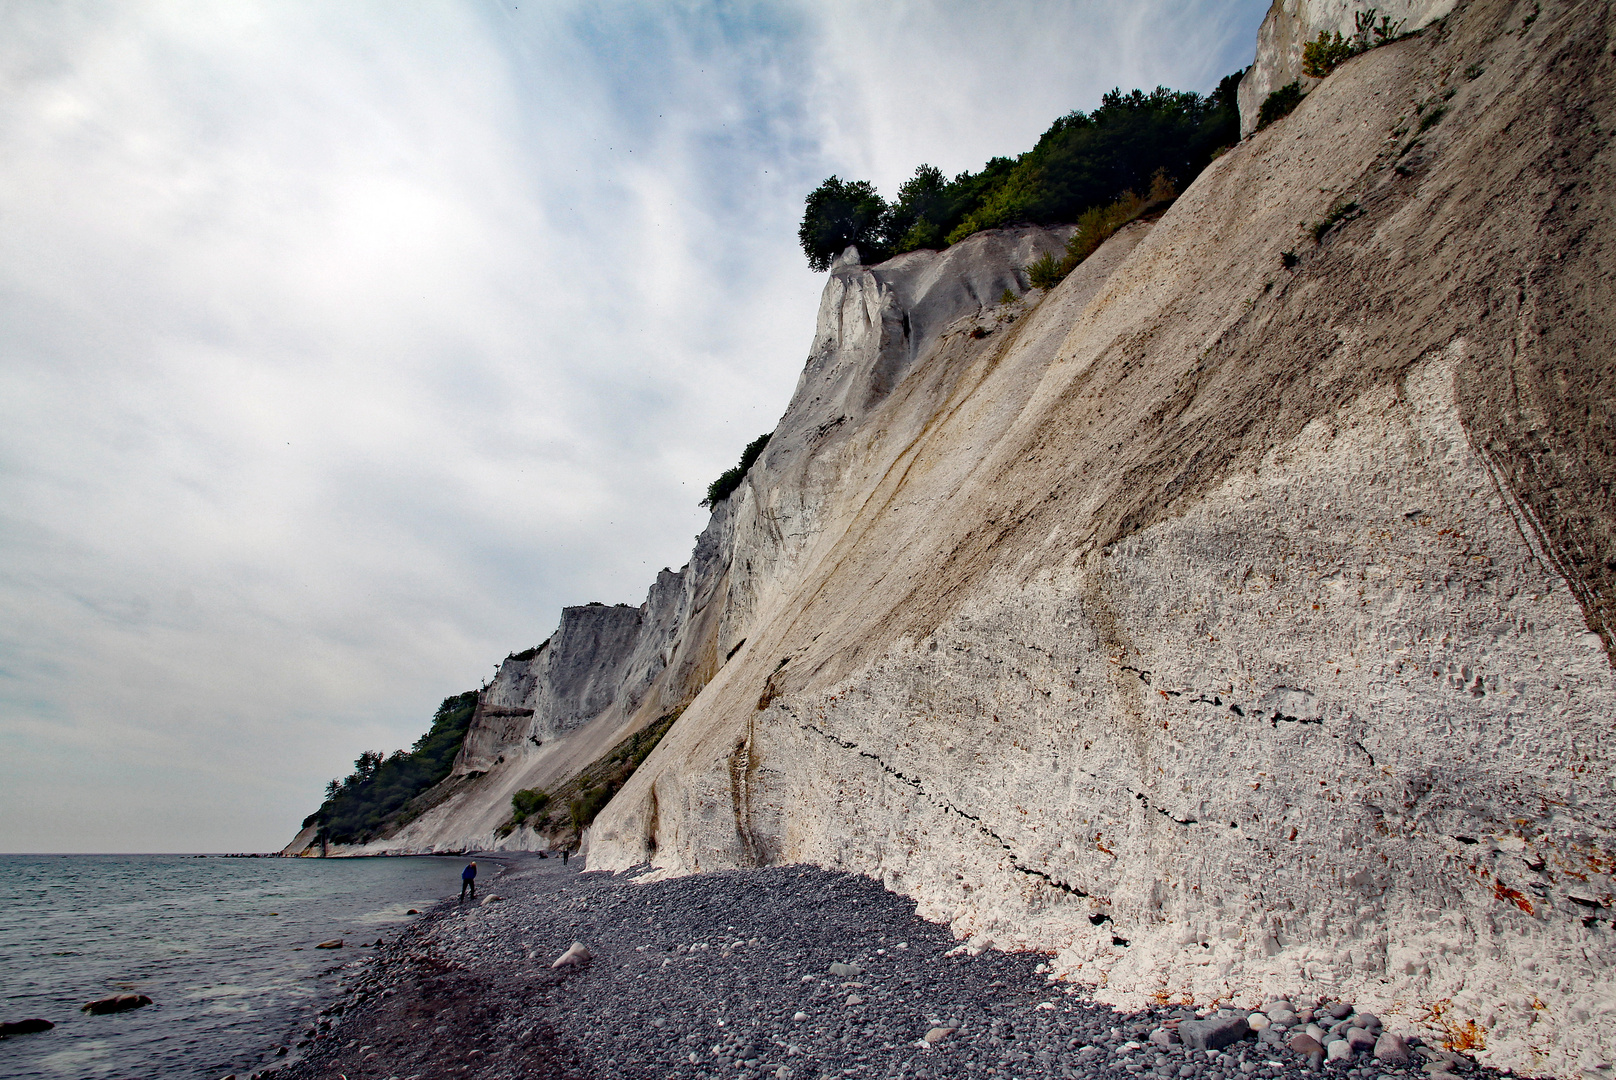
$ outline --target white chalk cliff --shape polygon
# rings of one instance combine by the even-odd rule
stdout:
[[[1047,950],[1059,975],[1123,1004],[1158,998],[1254,1002],[1267,993],[1328,992],[1522,1071],[1611,1078],[1616,1057],[1616,672],[1616,229],[1611,132],[1616,130],[1616,15],[1605,2],[1469,0],[1410,38],[1356,57],[1314,88],[1295,113],[1219,157],[1158,222],[1127,227],[1048,294],[1027,292],[1019,268],[1062,242],[1063,230],[1008,229],[867,268],[848,255],[831,270],[804,376],[771,442],[740,488],[717,507],[688,567],[661,575],[642,608],[571,608],[545,650],[501,668],[466,742],[454,795],[381,846],[405,851],[494,842],[514,789],[551,783],[677,706],[686,711],[590,830],[591,869],[654,863],[665,873],[802,861],[874,875],[974,945]],[[1279,0],[1265,25],[1270,75],[1315,23],[1343,7]]]

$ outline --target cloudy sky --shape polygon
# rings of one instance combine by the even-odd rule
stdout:
[[[1053,119],[1119,85],[1206,90],[1250,60],[1264,0],[748,2],[379,1],[0,2],[0,851],[257,851],[281,846],[362,749],[408,746],[444,696],[478,686],[505,654],[548,637],[563,604],[640,602],[657,568],[682,565],[706,516],[697,505],[707,482],[782,413],[805,355],[823,277],[809,273],[794,240],[804,195],[829,174],[873,180],[887,195],[923,161],[953,172],[1029,148]]]

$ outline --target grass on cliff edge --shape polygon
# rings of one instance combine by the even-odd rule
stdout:
[[[408,751],[400,750],[389,756],[373,750],[360,754],[349,777],[328,782],[324,804],[304,820],[303,826],[318,825],[321,839],[346,844],[367,842],[410,821],[424,808],[410,804],[443,780],[449,773],[476,708],[478,691],[470,691],[443,699],[428,731]]]

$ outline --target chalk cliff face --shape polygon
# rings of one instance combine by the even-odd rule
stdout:
[[[1004,294],[1025,292],[1023,266],[1062,248],[1072,229],[1032,227],[985,232],[944,252],[916,251],[874,267],[861,266],[851,249],[834,267],[822,302],[814,344],[792,403],[745,485],[717,507],[685,568],[661,572],[641,607],[593,605],[565,608],[559,628],[533,656],[507,658],[483,694],[441,801],[394,835],[339,854],[540,847],[546,842],[523,827],[501,837],[495,831],[511,818],[511,795],[524,788],[552,788],[577,773],[627,736],[693,700],[743,641],[759,610],[776,604],[795,578],[795,566],[827,524],[852,512],[840,500],[870,472],[864,457],[871,445],[886,440],[867,420],[918,363],[929,365],[928,383],[951,376],[937,365],[941,342],[983,341],[1016,319],[1023,305],[1000,303]],[[307,848],[311,833],[288,848],[290,854]]]
[[[982,305],[916,332],[914,298],[886,275],[916,282],[978,272],[971,248],[831,275],[809,365],[779,434],[727,511],[728,577],[717,657],[741,643],[591,830],[590,866],[614,869],[651,859],[668,873],[798,859],[875,875],[973,942],[1051,951],[1059,973],[1123,1002],[1158,994],[1240,1000],[1303,988],[1351,997],[1520,1069],[1607,1077],[1616,1058],[1612,612],[1616,557],[1616,229],[1612,225],[1613,17],[1607,4],[1467,2],[1417,36],[1356,58],[1318,85],[1293,115],[1219,158],[1157,224],[1124,232],[1048,296],[999,307],[993,290],[964,290]],[[914,351],[894,348],[909,313]]]
[[[1616,17],[1606,3],[1469,0],[1413,37],[1355,58],[1314,88],[1294,114],[1221,156],[1159,221],[1125,228],[1048,295],[1027,291],[1018,269],[1064,242],[1064,230],[1007,229],[863,268],[850,253],[831,270],[803,378],[765,453],[701,535],[689,566],[661,574],[642,608],[572,608],[539,655],[506,663],[483,697],[450,797],[382,846],[398,850],[533,843],[521,829],[498,841],[512,791],[567,777],[637,728],[681,706],[686,711],[590,830],[591,869],[654,862],[664,874],[798,860],[875,875],[973,944],[1049,951],[1059,975],[1127,1004],[1155,996],[1251,1002],[1270,992],[1337,994],[1518,1069],[1610,1079],[1616,1056],[1616,673],[1616,242],[1610,133],[1616,126]],[[1253,75],[1286,82],[1291,45],[1352,17],[1345,5],[1278,0]],[[1411,26],[1444,12],[1436,2],[1381,5]]]

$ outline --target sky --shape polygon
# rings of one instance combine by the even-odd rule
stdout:
[[[1260,0],[768,2],[300,2],[293,0],[0,1],[0,851],[256,851],[280,848],[362,750],[408,747],[444,697],[481,686],[505,655],[545,640],[566,604],[641,602],[658,568],[682,566],[706,520],[704,487],[782,414],[807,354],[823,276],[810,273],[795,240],[805,195],[828,175],[872,180],[887,196],[923,162],[953,173],[1029,149],[1052,120],[1118,86],[1207,90],[1252,59]]]

